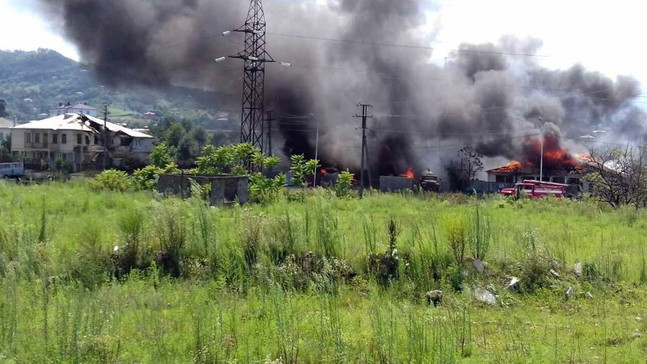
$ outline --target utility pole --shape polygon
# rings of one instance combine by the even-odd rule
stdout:
[[[361,170],[360,171],[360,185],[359,194],[360,198],[363,198],[364,186],[364,172],[365,164],[367,157],[366,128],[367,130],[367,119],[373,117],[373,115],[368,115],[368,108],[372,108],[372,105],[364,104],[357,104],[362,107],[362,115],[355,115],[355,117],[362,117],[362,127],[361,125],[362,133]]]
[[[108,110],[108,104],[103,104],[104,108],[103,112],[104,116],[104,123],[103,130],[104,138],[103,145],[104,143],[103,164],[103,170],[105,171],[107,167],[108,147],[108,139],[107,118],[109,113]]]
[[[272,117],[272,111],[267,111],[266,114],[266,118],[268,134],[267,133],[268,139],[268,143],[267,154],[268,156],[272,156],[272,121],[274,120]]]
[[[319,137],[320,123],[318,118],[317,121],[316,137],[315,154],[315,159],[318,163],[318,147]],[[313,187],[316,187],[317,175],[317,165],[315,165],[313,177]]]
[[[544,121],[541,116],[537,119],[540,121],[541,141],[540,162],[540,170],[539,181],[543,183],[543,169],[544,149],[544,140],[545,136],[544,125]]]

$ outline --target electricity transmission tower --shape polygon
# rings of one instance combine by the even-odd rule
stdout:
[[[245,49],[229,58],[236,58],[244,61],[243,93],[242,103],[241,128],[240,142],[249,143],[263,150],[264,93],[265,69],[265,64],[275,62],[266,50],[266,23],[262,0],[251,0],[246,22],[243,26],[232,31],[245,34]],[[227,35],[231,31],[227,31],[222,34]],[[220,57],[218,62],[226,58]]]

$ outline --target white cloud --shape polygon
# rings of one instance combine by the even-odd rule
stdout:
[[[647,53],[641,42],[644,31],[644,20],[647,3],[631,0],[602,1],[568,0],[521,1],[517,0],[441,0],[441,8],[439,13],[429,15],[439,29],[436,57],[445,57],[449,49],[455,49],[461,43],[497,42],[501,36],[510,34],[523,38],[527,36],[543,40],[543,46],[539,53],[549,57],[538,59],[542,65],[553,68],[565,68],[579,62],[588,69],[598,71],[613,77],[617,75],[631,75],[639,79],[643,84],[647,84]]]
[[[75,46],[66,41],[60,34],[56,34],[43,20],[33,13],[18,10],[8,3],[3,2],[0,6],[0,35],[0,49],[9,50],[34,50],[40,48],[47,48],[56,50],[66,56],[75,60],[79,59],[78,53]]]

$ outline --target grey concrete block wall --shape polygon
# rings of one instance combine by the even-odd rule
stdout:
[[[246,176],[202,176],[175,174],[168,174],[166,175],[160,175],[157,184],[158,192],[168,195],[176,195],[185,198],[191,197],[191,186],[190,179],[203,186],[211,183],[210,200],[211,206],[219,206],[236,202],[243,204],[248,202],[249,198],[249,178]]]
[[[397,176],[380,176],[380,180],[379,180],[381,192],[395,192],[407,190],[412,190],[414,185],[414,180],[410,178],[403,177]]]

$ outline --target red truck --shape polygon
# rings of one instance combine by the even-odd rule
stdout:
[[[565,184],[550,182],[545,182],[534,180],[525,180],[522,182],[517,184],[512,188],[505,188],[501,190],[501,194],[505,196],[515,196],[515,198],[520,198],[523,194],[530,198],[540,198],[546,196],[553,196],[559,198],[567,196],[567,188],[569,188],[569,184]]]

